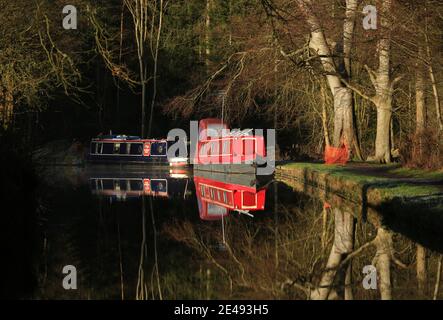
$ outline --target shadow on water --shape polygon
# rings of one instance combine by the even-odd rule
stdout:
[[[35,193],[38,185],[37,177],[32,167],[30,159],[25,158],[21,155],[18,147],[9,143],[10,139],[4,139],[0,134],[0,198],[2,218],[0,237],[0,251],[2,255],[0,266],[0,298],[8,298],[13,299],[30,297],[37,282],[37,273],[41,242],[39,236],[39,217],[37,213],[38,205]]]

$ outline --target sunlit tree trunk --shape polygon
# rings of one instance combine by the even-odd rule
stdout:
[[[416,128],[415,132],[416,138],[416,145],[412,147],[417,148],[417,150],[421,157],[423,152],[424,138],[424,131],[426,127],[426,123],[427,117],[426,113],[425,88],[425,83],[424,72],[422,64],[422,61],[419,60],[416,65],[415,93],[416,111]],[[423,59],[423,50],[420,45],[418,52],[418,57]]]
[[[353,116],[352,91],[346,87],[342,83],[332,56],[332,54],[319,20],[312,8],[312,2],[309,0],[298,0],[297,3],[305,18],[311,30],[310,48],[314,50],[318,55],[325,73],[328,84],[334,99],[334,125],[333,144],[337,146],[344,142],[348,144],[351,148],[355,147],[357,156],[360,156],[360,152],[356,138],[356,134],[353,121]],[[344,43],[346,43],[346,50],[350,52],[353,30],[354,30],[355,8],[358,4],[356,0],[347,1],[347,16],[344,27]],[[348,66],[350,66],[350,60],[347,60]]]
[[[416,111],[416,134],[421,135],[426,126],[426,115],[425,92],[425,82],[423,69],[421,60],[416,65],[416,74],[415,89]],[[423,57],[422,51],[423,51],[421,46],[418,53],[419,57]]]
[[[429,44],[428,28],[427,21],[427,17],[425,17],[425,32],[426,54],[428,65],[428,71],[431,82],[434,99],[435,104],[436,116],[437,123],[440,133],[443,132],[443,122],[441,114],[440,105],[440,101],[439,94],[437,86],[437,82],[433,66],[433,62],[430,45]],[[427,7],[425,7],[425,11],[427,12]],[[427,1],[425,1],[425,5],[427,5]]]
[[[391,13],[392,0],[387,0],[382,2],[380,13],[381,19],[380,39],[378,42],[378,68],[376,72],[369,70],[371,80],[375,88],[376,93],[372,100],[376,107],[377,111],[377,126],[375,146],[375,156],[370,159],[378,162],[391,163],[391,142],[390,131],[392,112],[392,103],[393,89],[395,84],[400,78],[391,80],[390,70],[391,48],[391,22],[389,16]]]
[[[326,146],[330,146],[330,141],[328,127],[327,121],[328,123],[327,106],[327,100],[326,96],[325,87],[322,82],[320,86],[320,90],[322,109],[322,124],[324,136],[325,144]]]

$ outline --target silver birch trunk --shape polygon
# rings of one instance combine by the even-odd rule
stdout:
[[[388,17],[391,13],[392,0],[387,0],[382,2],[381,17],[381,30],[380,39],[378,42],[378,50],[379,54],[378,61],[378,69],[376,72],[370,71],[371,79],[376,91],[376,93],[372,100],[376,107],[377,111],[377,126],[375,146],[375,156],[370,160],[387,163],[391,163],[391,148],[390,129],[392,113],[392,97],[394,84],[400,79],[392,81],[390,74],[391,37],[391,22]]]
[[[312,0],[298,0],[297,3],[305,18],[311,30],[310,48],[314,50],[318,55],[322,65],[330,89],[334,99],[334,122],[333,145],[338,146],[346,142],[350,148],[354,147],[356,151],[357,156],[361,158],[360,151],[356,136],[353,119],[353,105],[352,92],[342,83],[332,56],[331,50],[327,42],[326,37],[317,16],[312,10]],[[347,14],[344,25],[344,37],[343,42],[348,54],[348,65],[350,69],[350,53],[354,29],[355,17],[355,12],[358,5],[358,0],[347,0]]]

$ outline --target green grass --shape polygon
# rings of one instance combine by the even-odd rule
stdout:
[[[388,171],[388,172],[393,174],[397,174],[400,176],[414,178],[421,178],[434,180],[443,180],[443,171],[430,171],[418,169],[414,169],[402,167],[398,168],[396,168]]]
[[[391,199],[397,197],[404,197],[406,198],[433,195],[443,193],[443,182],[439,185],[423,184],[418,185],[413,183],[415,181],[410,182],[398,179],[423,179],[433,181],[443,180],[443,171],[430,171],[415,169],[404,168],[394,164],[387,165],[369,164],[351,164],[346,166],[338,165],[327,165],[319,163],[287,163],[280,166],[288,169],[294,168],[299,169],[305,169],[315,171],[339,178],[341,180],[346,180],[355,182],[362,186],[366,184],[372,185],[371,189],[378,189],[382,198]],[[376,172],[371,172],[371,170],[376,170]]]
[[[396,186],[390,187],[385,187],[381,186],[377,188],[380,192],[383,199],[391,199],[397,197],[401,197],[406,198],[428,196],[435,195],[443,192],[437,187],[430,185],[415,185],[401,184]]]

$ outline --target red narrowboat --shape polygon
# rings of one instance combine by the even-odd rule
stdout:
[[[193,161],[194,167],[200,170],[204,170],[237,173],[255,173],[255,168],[260,160],[264,159],[266,155],[264,136],[253,135],[252,129],[237,130],[231,130],[222,120],[213,118],[200,120],[199,125],[199,134]]]

